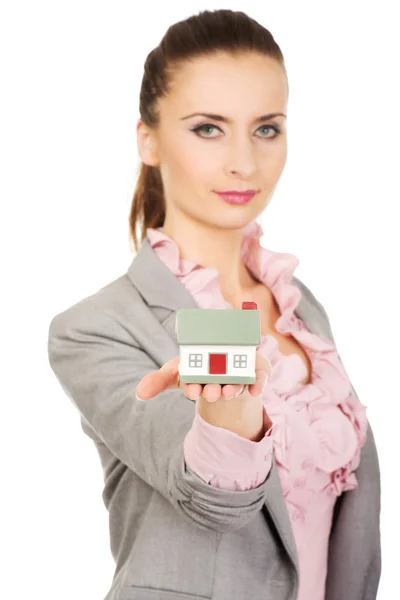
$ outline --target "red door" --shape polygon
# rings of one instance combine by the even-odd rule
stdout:
[[[222,354],[210,353],[209,356],[209,374],[226,374],[226,354]]]

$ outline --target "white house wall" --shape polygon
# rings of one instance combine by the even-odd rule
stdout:
[[[213,345],[209,346],[201,345],[180,345],[180,356],[179,373],[187,375],[197,374],[198,375],[208,375],[209,353],[227,353],[227,375],[249,376],[253,376],[254,372],[256,355],[256,346],[247,346],[241,345],[235,346],[229,345],[225,346],[219,345]],[[189,354],[202,354],[202,367],[189,367]],[[247,368],[242,368],[234,367],[234,355],[241,354],[247,356]]]

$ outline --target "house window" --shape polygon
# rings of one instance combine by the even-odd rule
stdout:
[[[247,366],[247,355],[245,354],[237,354],[235,355],[234,356],[234,368],[246,368]]]
[[[189,367],[201,367],[202,365],[202,354],[189,354]]]

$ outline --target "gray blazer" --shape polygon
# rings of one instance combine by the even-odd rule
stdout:
[[[175,313],[178,308],[197,306],[191,294],[157,256],[146,238],[126,273],[54,317],[49,327],[48,352],[50,365],[65,392],[79,411],[82,430],[93,440],[101,460],[104,476],[103,501],[109,513],[110,545],[116,568],[112,584],[104,600],[296,600],[298,592],[299,570],[295,542],[275,462],[265,482],[258,487],[247,491],[228,491],[208,485],[184,464],[183,442],[194,418],[195,404],[184,396],[181,390],[168,390],[145,402],[136,401],[135,389],[142,377],[179,353],[175,331]],[[372,600],[376,597],[381,568],[380,533],[380,472],[373,434],[370,427],[357,471],[358,487],[343,494],[337,501],[330,540],[326,600]],[[325,310],[303,283],[295,277],[292,282],[300,288],[302,297],[296,313],[311,331],[334,341]]]

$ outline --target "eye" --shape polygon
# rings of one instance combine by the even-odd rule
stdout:
[[[207,129],[219,129],[221,132],[220,128],[217,127],[211,124],[204,124],[190,130],[197,134],[197,132],[206,130]],[[205,136],[206,137],[211,137],[209,136]],[[199,136],[199,137],[203,137],[203,136]]]
[[[212,129],[217,129],[220,131],[222,130],[218,127],[212,124],[204,124],[190,130],[197,134],[199,138],[200,137],[212,137],[208,135],[204,136],[199,136],[198,132],[207,130]],[[281,131],[280,127],[272,125],[264,125],[259,128],[259,129],[263,129],[272,130],[275,132],[275,135],[271,137],[271,136],[262,135],[261,137],[263,138],[270,139],[275,139],[281,132]]]
[[[269,138],[269,139],[273,139],[278,136],[281,132],[281,131],[280,127],[271,125],[264,125],[259,128],[261,129],[267,129],[275,131],[275,135]],[[267,136],[263,136],[261,137],[265,137]]]

